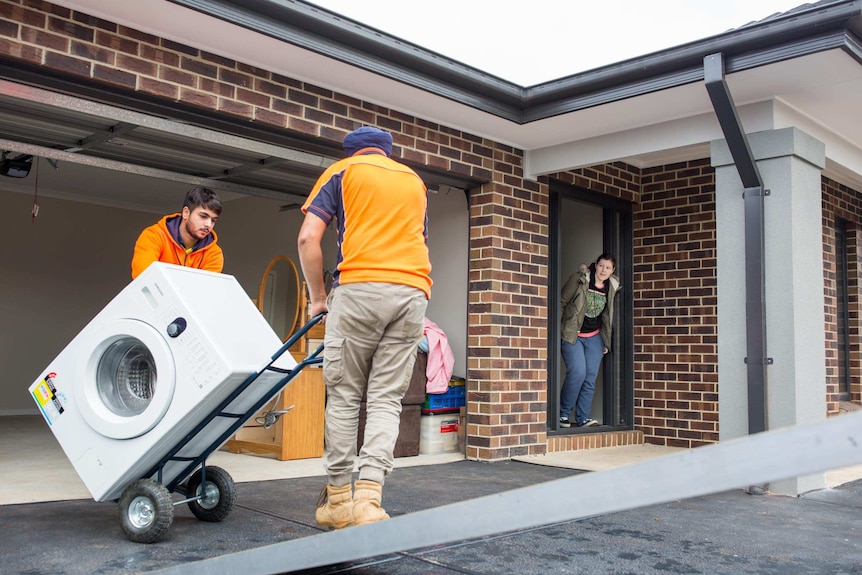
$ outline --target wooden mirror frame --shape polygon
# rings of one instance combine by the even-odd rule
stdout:
[[[296,300],[293,321],[281,341],[286,341],[291,337],[296,330],[303,299],[302,288],[297,266],[289,257],[282,255],[277,255],[271,259],[263,274],[259,287],[257,305],[260,312],[264,315],[264,296],[266,292],[267,281],[274,267],[281,262],[287,262],[291,268],[293,276],[295,279],[295,286]]]

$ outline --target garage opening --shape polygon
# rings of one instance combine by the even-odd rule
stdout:
[[[166,214],[179,212],[185,192],[198,185],[216,189],[225,207],[216,230],[225,255],[225,272],[235,276],[254,300],[266,268],[275,256],[284,255],[298,262],[295,239],[303,215],[298,209],[321,172],[342,155],[339,148],[312,142],[304,149],[291,148],[210,128],[0,79],[0,209],[4,249],[0,258],[4,325],[12,327],[0,333],[0,361],[8,369],[0,388],[3,405],[0,415],[28,415],[36,412],[25,390],[39,372],[130,280],[130,261],[135,240],[142,229]],[[467,190],[480,184],[415,166],[429,188],[429,223],[435,293],[428,316],[448,331],[451,346],[462,359],[466,356],[468,225]]]

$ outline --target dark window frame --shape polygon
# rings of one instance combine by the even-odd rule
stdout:
[[[851,367],[852,339],[852,330],[850,312],[850,290],[849,280],[850,272],[848,250],[848,238],[850,234],[850,222],[839,217],[835,223],[836,307],[836,347],[838,372],[836,373],[838,397],[840,401],[849,401],[851,397],[852,371]]]
[[[625,431],[634,429],[634,334],[633,253],[633,207],[631,203],[583,188],[552,180],[549,184],[549,268],[548,313],[548,400],[547,405],[548,433],[552,435],[604,431]],[[564,279],[560,277],[561,262],[560,217],[563,200],[576,200],[599,206],[603,211],[603,246],[617,258],[617,270],[625,270],[620,277],[622,288],[615,307],[614,351],[603,359],[603,377],[619,383],[604,388],[603,418],[605,422],[613,421],[615,425],[606,425],[585,429],[559,427],[559,393],[562,383],[558,377],[561,364],[560,337],[560,306],[559,295]]]

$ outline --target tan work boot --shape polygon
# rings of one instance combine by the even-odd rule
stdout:
[[[355,484],[355,489],[353,499],[353,525],[359,525],[381,521],[389,518],[389,516],[381,506],[382,496],[382,485],[376,482],[368,480],[357,480]]]
[[[316,512],[316,521],[322,527],[328,529],[338,529],[354,525],[353,502],[350,484],[339,487],[335,487],[327,483],[322,490],[318,500]]]

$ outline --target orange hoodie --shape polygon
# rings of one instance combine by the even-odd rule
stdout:
[[[187,251],[176,238],[178,234],[177,222],[170,223],[176,218],[181,218],[181,214],[177,213],[164,216],[156,223],[144,229],[136,241],[131,266],[131,274],[133,280],[154,261],[159,261],[187,267],[191,267],[221,273],[224,265],[224,259],[222,249],[217,244],[217,237],[214,231],[197,243],[193,249]]]

